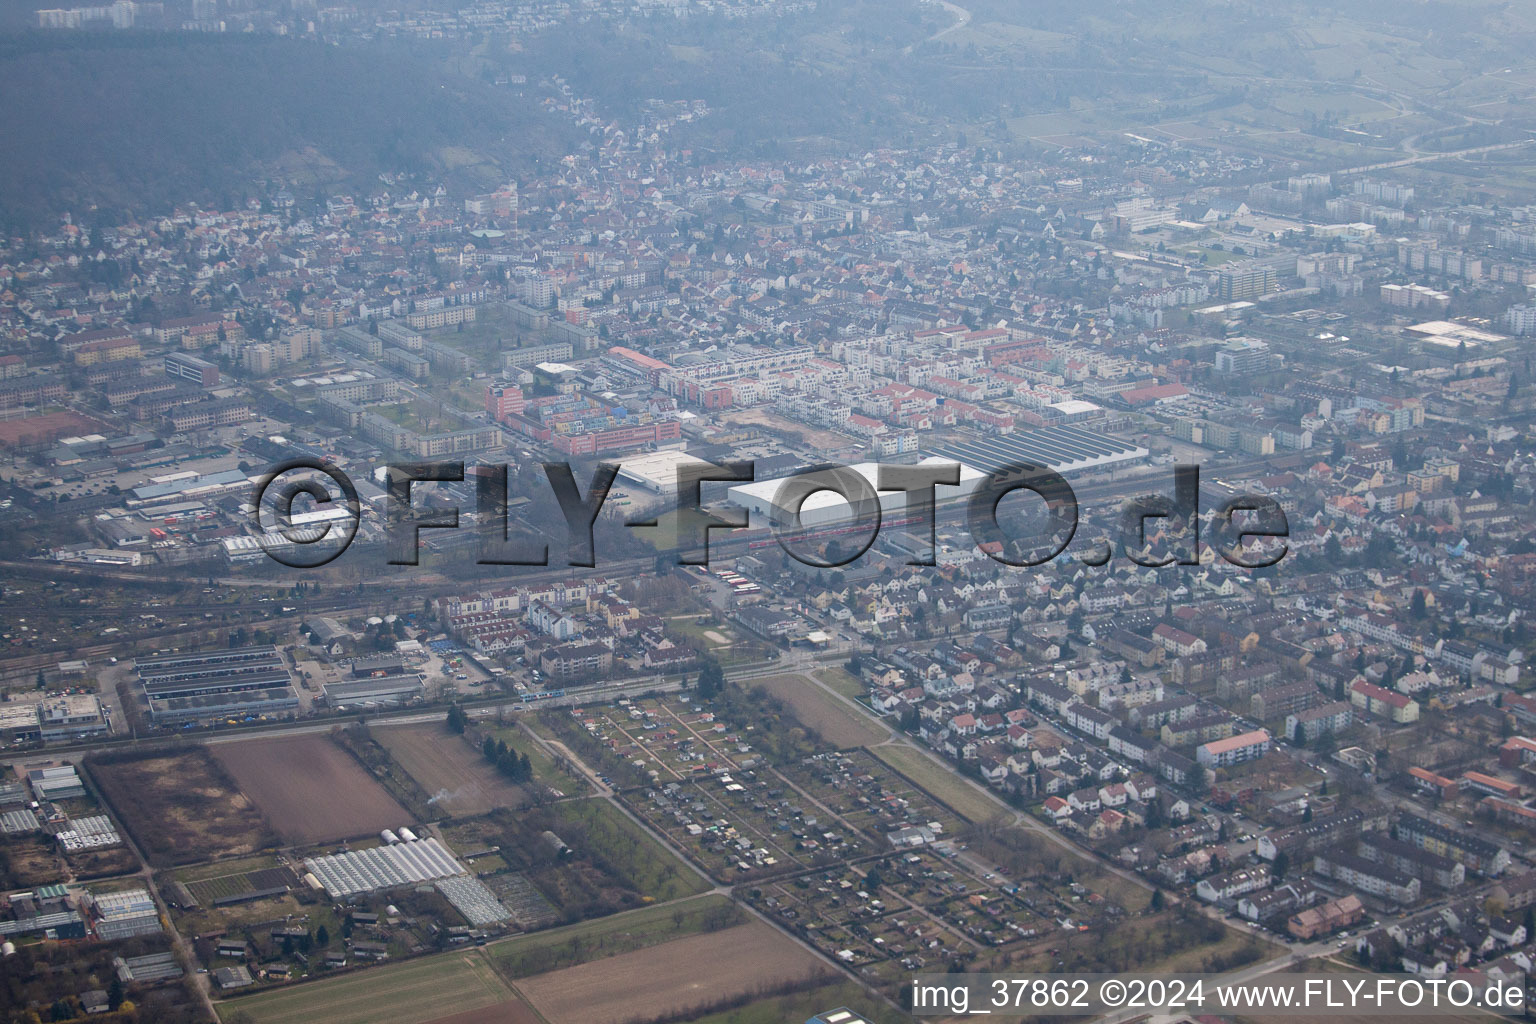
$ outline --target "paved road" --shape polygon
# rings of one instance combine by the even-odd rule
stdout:
[[[1348,175],[1403,167],[1425,162],[1447,159],[1452,159],[1526,147],[1536,143],[1536,138],[1521,141],[1489,145],[1446,152],[1420,152],[1415,149],[1411,151],[1415,154],[1399,160],[1359,166],[1341,170],[1333,173]],[[1406,142],[1417,140],[1416,136]]]
[[[968,25],[972,19],[971,12],[948,0],[937,0],[938,4],[957,20],[951,25],[936,32],[927,38],[924,42],[934,42]],[[914,49],[916,45],[909,45],[902,50],[903,54],[910,54]]]

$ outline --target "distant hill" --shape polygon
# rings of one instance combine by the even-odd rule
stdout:
[[[704,100],[712,113],[675,128],[669,140],[707,156],[811,158],[885,146],[906,148],[941,139],[968,142],[1018,158],[1090,144],[1118,159],[1142,144],[1130,131],[1166,145],[1217,146],[1235,155],[1285,166],[1345,167],[1387,160],[1415,140],[1444,148],[1516,139],[1536,128],[1529,56],[1536,44],[1536,4],[1493,0],[1367,0],[1331,5],[1295,0],[818,0],[813,9],[775,18],[638,19],[565,25],[526,41],[518,53],[491,58],[531,75],[560,74],[579,96],[593,96],[603,116],[630,117],[647,99]]]
[[[493,183],[571,151],[576,131],[506,91],[453,73],[427,55],[360,47],[337,48],[288,38],[139,34],[30,33],[0,37],[0,139],[0,216],[15,226],[92,204],[152,211],[189,198],[224,206],[252,193],[254,180],[279,178],[303,189],[371,180],[381,171],[448,171],[466,181]]]

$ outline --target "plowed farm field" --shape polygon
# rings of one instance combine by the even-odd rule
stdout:
[[[653,1019],[682,1014],[729,997],[781,983],[831,975],[831,968],[768,925],[754,922],[711,933],[698,935],[516,981],[516,987],[550,1024],[614,1024],[633,1019]]]
[[[522,1001],[516,999],[484,1007],[459,1013],[430,1022],[430,1024],[542,1024],[536,1014]]]
[[[323,735],[308,735],[212,745],[214,754],[240,788],[264,813],[280,836],[290,844],[305,844],[357,837],[411,823],[411,816],[351,755]]]
[[[396,762],[430,794],[433,804],[454,815],[477,815],[501,807],[518,807],[526,801],[523,790],[506,779],[461,737],[449,734],[439,724],[373,729],[373,738],[387,749]]]

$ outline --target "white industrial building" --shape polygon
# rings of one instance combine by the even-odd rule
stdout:
[[[779,492],[789,478],[735,485],[728,492],[730,502],[747,510],[751,517],[750,527],[756,529],[768,528],[777,521],[787,525],[791,522],[791,509],[781,509],[778,503]],[[851,524],[852,510],[849,502],[836,491],[823,490],[810,494],[801,507],[801,523],[807,527],[822,528]],[[866,462],[844,467],[864,478],[879,497],[882,517],[898,517],[906,511],[906,493],[899,490],[878,491],[879,463]],[[935,504],[941,506],[967,497],[987,479],[984,473],[961,463],[959,485],[936,485]],[[955,460],[929,456],[917,465],[924,466],[954,465]]]
[[[1147,448],[1115,436],[1065,424],[1019,431],[1006,435],[982,435],[936,448],[937,454],[989,472],[1001,472],[1015,466],[1031,465],[1050,469],[1064,476],[1093,472],[1130,465],[1146,460],[1150,454]],[[1077,412],[1083,411],[1070,403],[1057,403]]]
[[[655,452],[631,456],[626,456],[622,459],[616,481],[617,485],[665,496],[674,496],[677,492],[678,473],[682,467],[692,465],[709,465],[705,460],[678,450],[660,450]]]

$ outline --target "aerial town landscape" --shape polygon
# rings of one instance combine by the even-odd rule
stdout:
[[[45,81],[38,54],[74,69],[101,60],[97,102],[164,48],[193,82],[223,60],[235,84],[278,53],[302,83],[398,59],[399,86],[372,77],[356,91],[438,88],[462,101],[463,145],[401,127],[305,121],[279,86],[250,146],[223,160],[216,130],[184,159],[132,151],[98,174],[50,140],[0,161],[0,1024],[77,1020],[246,1024],[894,1024],[915,1019],[911,979],[929,975],[1396,975],[1524,985],[1536,954],[1536,683],[1524,657],[1536,634],[1536,117],[1536,13],[1474,0],[1430,4],[1403,24],[1237,4],[1216,57],[1148,11],[1134,43],[1108,20],[1129,3],[896,3],[888,20],[857,1],[476,1],[441,8],[120,0],[104,7],[6,10],[0,82]],[[124,124],[70,119],[68,89],[39,102],[17,132],[123,140]],[[836,120],[802,95],[769,112],[789,71],[823,82]],[[1101,86],[1075,66],[1115,50]],[[1008,91],[1027,60],[1046,93]],[[1175,54],[1164,77],[1143,61],[1157,45]]]

